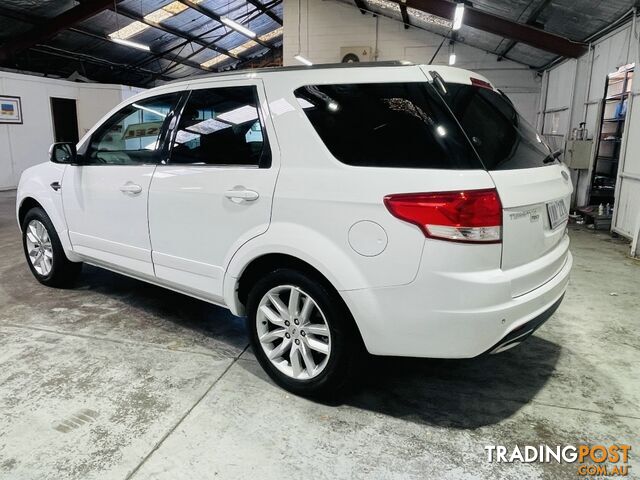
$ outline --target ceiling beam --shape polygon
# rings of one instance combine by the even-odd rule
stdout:
[[[510,20],[503,17],[491,14],[467,5],[464,16],[464,25],[507,38],[565,57],[576,58],[587,52],[588,45],[579,42],[575,42],[559,35],[553,34],[537,28]],[[391,0],[399,4],[404,3],[408,7],[447,19],[453,19],[456,3],[446,0]]]
[[[22,22],[40,26],[45,24],[49,20],[44,17],[24,14],[24,13],[0,6],[0,17],[10,18]],[[154,59],[160,58],[196,69],[209,72],[213,70],[205,68],[196,62],[188,60],[182,60],[174,55],[169,55],[169,52],[150,52],[154,55]],[[70,27],[68,31],[96,39],[114,44],[108,37],[75,27]],[[141,68],[132,65],[131,68],[138,69],[146,74],[155,72]],[[86,61],[88,57],[82,57],[83,53],[77,53],[79,60]],[[73,52],[65,51],[65,54],[69,55],[73,54]],[[40,53],[47,53],[42,48]]]
[[[221,22],[221,16],[214,12],[209,9],[197,4],[190,0],[178,0],[183,4],[188,7],[209,18],[225,26],[225,28],[231,28]],[[267,48],[272,48],[264,42],[260,40],[256,37],[252,37],[245,35],[241,32],[234,30],[261,45]]]
[[[262,13],[259,9],[255,9],[238,17],[241,21],[245,22],[245,21],[249,22],[259,17]],[[213,33],[226,27],[223,23],[217,25],[209,30],[200,34],[200,38],[206,38]],[[164,51],[164,53],[169,53],[175,50],[177,50],[185,46],[189,42],[188,40]],[[221,40],[231,34],[234,30],[228,30],[220,35],[213,41],[211,42],[212,44]],[[282,3],[282,0],[273,0],[264,6],[270,8]],[[145,65],[156,59],[152,55],[149,59],[143,60],[135,65]],[[189,59],[205,49],[201,48],[185,58]]]
[[[159,53],[149,52],[156,55],[156,59],[161,58],[169,61],[187,66],[196,69],[210,72],[211,70],[203,67],[199,64],[188,60],[184,60],[174,55],[165,54],[164,52],[157,52]],[[108,37],[77,28],[70,28],[69,31],[100,40],[113,44],[113,41]]]
[[[250,21],[260,16],[262,12],[258,10],[254,10],[244,15],[244,18],[240,17],[244,21]],[[189,55],[185,58],[189,59],[198,54],[206,48],[202,47]],[[229,35],[232,31],[227,31],[216,39],[215,41],[218,41],[223,38]],[[275,5],[279,4],[283,0],[274,0],[268,5]],[[163,73],[167,73],[176,67],[171,67],[164,70]],[[219,26],[213,29],[214,30],[220,28]],[[209,32],[208,32],[202,36],[209,34]]]
[[[282,18],[275,14],[270,7],[267,7],[258,0],[247,0],[248,4],[249,3],[262,12],[268,16],[277,23],[282,26],[283,22]]]
[[[536,25],[538,19],[545,9],[550,5],[552,0],[543,0],[531,13],[528,17],[526,21],[526,25]],[[501,61],[515,46],[518,42],[514,40],[510,40],[502,51],[498,57],[498,61]]]
[[[182,38],[206,48],[209,48],[220,53],[240,60],[242,57],[235,55],[223,48],[216,46],[215,43],[208,43],[199,37],[186,32],[151,21],[134,12],[124,8],[118,7],[116,13],[124,16],[170,34],[180,38]]]
[[[157,72],[150,70],[131,66],[98,58],[69,51],[45,45],[40,45],[33,48],[33,51],[43,54],[56,56],[80,62],[85,62],[109,68],[117,68],[127,72],[132,72],[145,77],[155,76]],[[175,79],[167,76],[163,80],[173,80]]]
[[[61,31],[67,29],[73,25],[95,15],[104,10],[114,3],[114,0],[91,0],[76,6],[51,19],[41,26],[30,30],[3,44],[0,48],[0,62],[6,61],[10,57],[19,52],[51,38]]]
[[[406,5],[402,4],[399,5],[402,19],[404,26],[405,29],[409,29],[411,25],[410,22],[410,18],[407,9]]]

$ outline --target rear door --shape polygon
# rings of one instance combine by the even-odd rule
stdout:
[[[149,229],[153,251],[152,255],[156,276],[162,280],[216,301],[221,301],[225,265],[242,244],[267,230],[270,221],[272,201],[278,169],[279,156],[275,136],[267,112],[262,110],[261,105],[266,105],[261,80],[255,79],[241,82],[220,81],[193,88],[183,110],[177,127],[173,135],[170,159],[157,167],[153,177],[149,195]]]
[[[572,187],[566,167],[553,159],[552,152],[535,130],[520,116],[506,96],[494,90],[489,83],[481,79],[469,78],[468,83],[446,83],[446,92],[443,96],[466,133],[496,185],[503,207],[503,236],[502,269],[508,270],[537,260],[552,251],[564,239]],[[532,278],[532,285],[523,286],[524,289],[533,287],[537,280]]]

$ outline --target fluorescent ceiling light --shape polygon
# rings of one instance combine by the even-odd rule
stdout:
[[[251,38],[256,38],[256,33],[242,25],[238,23],[233,20],[226,17],[221,17],[220,21],[226,25],[243,34]]]
[[[452,29],[454,30],[458,30],[461,28],[464,14],[465,7],[464,3],[458,3],[456,6],[454,16],[453,24]]]
[[[150,51],[150,47],[147,45],[132,41],[119,38],[113,38],[112,36],[111,40],[116,43],[134,48],[146,51]]]
[[[312,66],[313,64],[311,61],[302,56],[302,55],[299,54],[294,56],[294,59],[303,64],[308,66]]]
[[[235,109],[221,114],[217,116],[217,119],[237,125],[239,125],[249,121],[253,121],[257,120],[258,116],[257,109],[252,106],[246,105]]]
[[[451,53],[449,57],[449,65],[455,65],[456,61],[456,55],[455,53]]]

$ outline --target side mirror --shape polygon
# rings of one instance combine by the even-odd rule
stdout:
[[[49,154],[51,162],[56,163],[63,164],[67,164],[76,163],[76,159],[77,155],[76,148],[75,144],[68,142],[60,142],[52,144],[49,150]]]

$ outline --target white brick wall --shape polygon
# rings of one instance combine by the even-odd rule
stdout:
[[[372,53],[376,60],[406,60],[416,63],[427,63],[442,41],[442,37],[416,28],[404,29],[403,23],[387,18],[361,14],[358,8],[331,0],[284,0],[284,44],[283,49],[284,65],[294,65],[298,63],[293,57],[299,53],[316,63],[335,63],[340,61],[340,48],[347,46],[368,46],[375,49],[377,28],[377,52]],[[496,56],[463,44],[456,44],[457,67],[477,71],[489,79],[509,96],[520,111],[532,124],[535,120],[540,93],[540,82],[535,72],[523,65],[505,60],[498,63]],[[434,64],[448,64],[448,43],[444,44]]]

